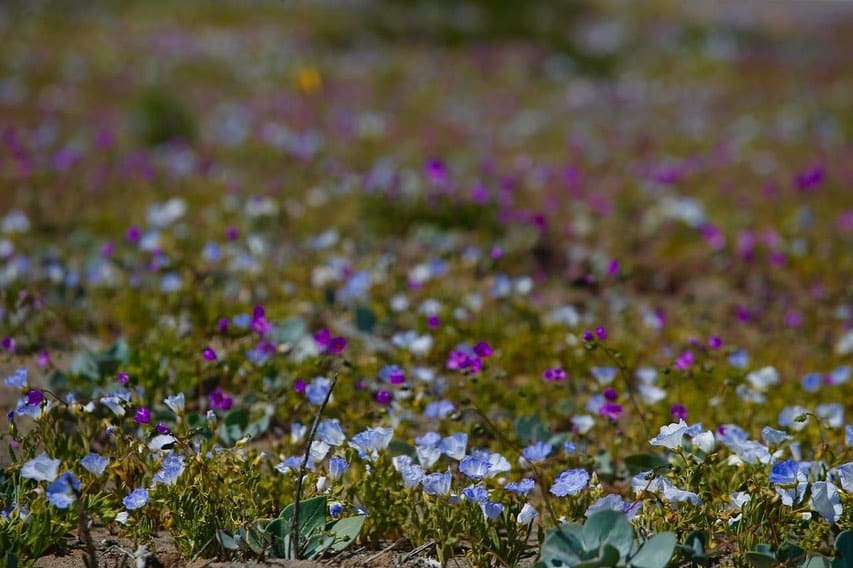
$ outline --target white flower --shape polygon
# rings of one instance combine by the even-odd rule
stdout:
[[[707,454],[712,452],[715,448],[716,441],[713,432],[709,431],[705,431],[693,437],[692,441],[695,446]]]
[[[662,446],[670,449],[674,449],[680,447],[683,437],[687,431],[688,427],[682,418],[678,423],[674,423],[661,427],[658,435],[649,441],[650,445]]]
[[[172,396],[167,397],[164,401],[167,406],[177,415],[182,413],[185,407],[185,397],[183,393],[179,393],[179,394]]]
[[[534,507],[528,503],[525,504],[519,513],[517,517],[517,522],[520,524],[529,524],[538,514]]]
[[[44,451],[43,453],[25,463],[21,470],[21,477],[29,479],[33,479],[37,481],[45,481],[52,482],[57,478],[59,465],[61,463],[59,459],[51,459]]]
[[[594,418],[589,415],[578,415],[571,418],[571,420],[575,430],[580,434],[586,434],[594,425]]]
[[[115,520],[118,523],[123,525],[127,523],[128,521],[129,515],[127,511],[121,511],[116,515]]]
[[[779,383],[779,375],[777,370],[770,365],[759,370],[749,373],[746,378],[750,383],[753,388],[759,391],[764,391],[769,387]]]
[[[165,446],[175,443],[178,440],[174,436],[161,434],[154,437],[148,445],[148,448],[154,451],[158,451],[163,450]]]

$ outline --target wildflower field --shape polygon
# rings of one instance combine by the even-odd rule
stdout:
[[[210,565],[555,567],[778,566],[853,568],[853,6],[843,2],[514,2],[507,0],[148,2],[41,1],[0,3],[0,397],[7,423],[0,429],[0,566],[205,566]]]

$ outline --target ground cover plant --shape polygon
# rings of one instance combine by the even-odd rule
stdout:
[[[554,11],[548,3],[412,3],[408,12],[388,3],[94,3],[13,3],[0,7],[0,391],[7,413],[0,441],[0,566],[157,565],[299,559],[355,565],[567,566],[853,566],[853,387],[853,172],[851,168],[853,11],[842,3],[686,5],[607,2]]]

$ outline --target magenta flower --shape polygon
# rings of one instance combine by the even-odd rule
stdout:
[[[229,326],[229,322],[227,318],[220,318],[217,325],[218,327],[218,333],[223,334],[227,333]]]
[[[695,357],[692,351],[686,350],[679,355],[676,359],[674,363],[674,367],[679,370],[686,370],[690,368],[695,361]]]
[[[148,424],[151,419],[151,412],[149,408],[145,407],[141,407],[137,409],[134,417],[134,421],[141,424]]]
[[[220,387],[218,387],[209,394],[209,402],[212,409],[229,410],[233,405],[233,398],[224,392],[224,390]]]
[[[618,420],[621,416],[623,412],[623,408],[622,405],[608,402],[601,406],[598,411],[599,415],[605,416],[614,421]]]
[[[618,260],[614,259],[609,263],[607,271],[608,275],[615,275],[619,272],[620,268],[620,263]]]
[[[107,241],[102,245],[101,250],[101,255],[105,258],[109,258],[114,254],[115,247],[112,241]]]
[[[45,367],[50,366],[51,362],[51,358],[49,352],[45,350],[40,352],[37,356],[37,364],[41,367]]]
[[[217,354],[212,348],[208,346],[203,349],[202,354],[203,358],[208,361],[213,361],[217,359]]]
[[[563,380],[567,377],[565,371],[561,368],[549,368],[544,371],[542,376],[545,381],[554,382]]]
[[[348,343],[345,338],[341,336],[332,336],[329,330],[324,328],[314,334],[314,341],[320,346],[324,348],[323,351],[334,354],[338,354],[342,353]]]
[[[44,396],[42,392],[36,389],[31,389],[27,394],[27,406],[40,406],[44,400]]]
[[[128,373],[124,372],[119,372],[116,377],[116,379],[120,384],[124,385],[128,384],[129,380],[129,376]]]
[[[307,382],[301,379],[297,379],[294,383],[293,387],[295,392],[300,393],[304,393],[307,387]]]
[[[718,349],[722,347],[723,343],[722,339],[715,335],[708,338],[708,344],[711,349]]]
[[[606,327],[600,326],[595,329],[595,332],[597,336],[600,340],[604,340],[607,339],[607,332],[605,328]]]
[[[331,332],[328,329],[324,328],[314,334],[314,339],[317,344],[323,347],[327,348],[332,338]]]
[[[375,400],[381,405],[385,406],[391,403],[392,399],[392,394],[388,391],[382,390],[377,392],[375,396]]]

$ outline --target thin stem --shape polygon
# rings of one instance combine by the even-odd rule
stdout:
[[[327,405],[338,379],[337,372],[332,378],[331,383],[322,403],[315,417],[310,431],[308,435],[306,446],[297,481],[295,504],[290,534],[290,540],[287,553],[288,557],[294,559],[298,559],[300,553],[298,540],[299,534],[299,516],[302,493],[303,478],[307,468],[307,464],[310,457],[310,449],[323,412]]]

